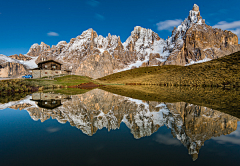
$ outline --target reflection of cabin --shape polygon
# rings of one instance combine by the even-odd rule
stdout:
[[[37,105],[41,108],[52,109],[56,108],[62,105],[61,102],[61,100],[56,100],[53,99],[49,100],[42,100],[36,101],[39,103]]]
[[[71,74],[71,71],[69,70],[61,70],[61,68],[62,64],[53,60],[47,60],[49,61],[45,61],[38,63],[38,68],[36,68],[32,69],[32,72],[33,78],[39,78],[52,76],[59,75],[67,75]]]
[[[32,94],[32,100],[38,102],[38,104],[37,104],[40,108],[53,109],[58,107],[62,105],[61,103],[63,99],[68,99],[66,100],[72,99],[69,96],[65,95],[49,93],[36,93]]]

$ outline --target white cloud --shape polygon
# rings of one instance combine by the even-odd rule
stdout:
[[[211,138],[216,141],[220,144],[224,144],[229,143],[237,145],[240,145],[240,139],[237,137],[231,137],[223,135],[223,136],[218,137],[214,138]]]
[[[59,36],[59,34],[55,32],[50,32],[46,34],[49,36]]]
[[[98,6],[98,5],[101,3],[95,0],[87,0],[86,3],[91,6],[94,7]]]
[[[240,28],[240,21],[236,21],[232,22],[229,23],[225,21],[220,21],[222,22],[219,22],[215,25],[212,27],[217,28],[218,28],[226,30],[229,29]]]
[[[47,132],[52,133],[56,132],[62,129],[54,127],[48,127],[46,130]]]
[[[161,144],[170,145],[178,146],[181,145],[181,142],[175,138],[172,138],[174,137],[170,134],[172,133],[169,133],[165,135],[159,134],[156,135],[155,141]]]
[[[240,145],[240,122],[238,122],[237,130],[228,135],[223,135],[219,137],[211,138],[220,144],[224,144],[229,143],[237,145]]]
[[[239,21],[229,22],[223,21],[219,22],[215,25],[212,27],[222,29],[224,30],[228,30],[231,31],[238,36],[239,39],[240,37],[240,19]],[[240,44],[240,39],[239,42]]]
[[[165,30],[172,31],[173,29],[173,27],[180,25],[182,21],[181,19],[176,19],[174,20],[167,20],[160,22],[155,25],[157,25],[157,29],[161,31],[161,30]]]
[[[240,28],[236,28],[235,30],[231,30],[234,34],[238,35],[239,38],[240,36]]]
[[[95,16],[96,19],[101,20],[105,20],[105,17],[102,15],[96,13]]]

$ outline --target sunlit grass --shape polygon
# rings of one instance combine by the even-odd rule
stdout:
[[[133,84],[154,85],[158,85],[179,86],[179,85],[184,86],[184,85],[189,86],[240,86],[240,52],[236,52],[236,53],[217,59],[208,62],[187,66],[178,66],[170,65],[162,66],[146,67],[138,68],[131,70],[121,72],[106,76],[98,79],[101,83],[118,84]]]

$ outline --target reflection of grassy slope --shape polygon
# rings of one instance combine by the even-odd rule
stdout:
[[[72,88],[62,89],[64,88],[60,89],[55,89],[48,91],[43,91],[46,92],[51,92],[63,94],[68,95],[73,95],[82,94],[87,92],[91,90],[87,89]]]
[[[166,66],[144,67],[126,71],[117,73],[103,77],[98,80],[104,83],[130,83],[153,84],[160,84],[181,85],[222,85],[226,84],[235,85],[240,85],[240,52],[237,52],[230,55],[217,59],[208,62],[187,66],[176,66],[170,65]]]
[[[237,117],[240,118],[240,90],[224,90],[220,88],[213,88],[207,87],[209,88],[193,87],[178,87],[170,86],[172,87],[152,86],[132,86],[111,86],[101,87],[101,89],[114,93],[125,96],[130,97],[137,99],[149,101],[174,102],[179,102],[181,101],[197,105],[203,106],[224,112]]]
[[[63,86],[67,86],[78,85],[82,83],[94,82],[95,81],[90,78],[91,77],[81,76],[73,75],[70,75],[66,76],[54,78],[54,80],[37,79],[28,79],[25,81],[29,81],[32,85],[39,86],[45,86],[43,87],[57,85]]]

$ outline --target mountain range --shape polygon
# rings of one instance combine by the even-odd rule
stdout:
[[[52,59],[62,63],[64,68],[72,70],[75,75],[85,75],[96,79],[114,73],[139,67],[170,65],[191,65],[191,64],[204,62],[221,57],[225,56],[240,50],[240,46],[238,43],[238,37],[230,31],[214,28],[206,24],[204,19],[201,17],[198,5],[194,4],[193,9],[189,11],[189,15],[179,26],[174,28],[170,37],[165,40],[159,37],[159,35],[151,30],[138,26],[135,27],[126,41],[122,43],[119,36],[109,34],[105,38],[92,29],[88,29],[75,38],[72,38],[68,44],[66,41],[61,41],[56,45],[50,46],[42,42],[40,44],[33,44],[26,55],[16,55],[9,57],[0,54],[0,77],[4,76],[13,76],[26,73],[28,69],[36,67],[38,62]]]

